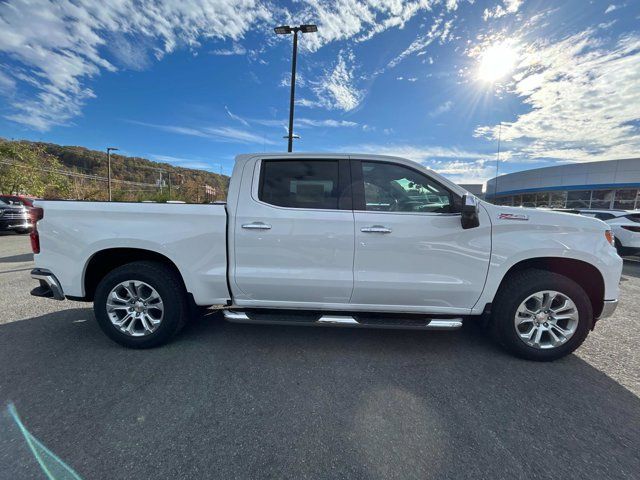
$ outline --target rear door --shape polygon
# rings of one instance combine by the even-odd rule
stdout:
[[[490,223],[487,214],[481,208],[481,226],[466,230],[462,229],[459,208],[460,197],[420,170],[403,164],[374,160],[352,160],[352,170],[356,246],[354,262],[354,290],[351,303],[382,310],[426,311],[436,313],[466,313],[476,303],[483,289],[489,263],[490,249]]]
[[[240,305],[255,302],[261,306],[302,307],[320,304],[344,304],[349,302],[353,287],[354,224],[350,190],[350,172],[348,158],[339,156],[330,158],[267,158],[258,160],[249,175],[249,184],[245,183],[245,171],[235,218],[234,235],[234,279],[239,291],[235,301]]]

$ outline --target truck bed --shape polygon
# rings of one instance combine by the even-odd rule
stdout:
[[[187,288],[197,303],[202,305],[223,304],[230,298],[226,277],[227,258],[226,237],[226,211],[224,205],[215,205],[109,202],[59,201],[38,201],[35,206],[44,208],[44,217],[36,225],[40,233],[41,253],[34,256],[36,267],[55,271],[66,296],[85,298],[84,272],[88,261],[105,251],[112,248],[147,250],[168,258],[180,272]]]

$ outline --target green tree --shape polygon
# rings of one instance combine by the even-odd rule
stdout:
[[[43,147],[29,142],[15,142],[0,140],[0,191],[6,194],[17,193],[39,197],[52,198],[66,197],[70,189],[70,183],[67,177],[59,172],[61,165],[57,158],[46,153]]]

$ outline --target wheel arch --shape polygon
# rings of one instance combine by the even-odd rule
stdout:
[[[84,295],[83,300],[92,301],[98,284],[108,273],[121,266],[130,263],[138,261],[152,261],[164,264],[176,272],[183,286],[186,290],[184,279],[178,267],[171,259],[164,255],[155,251],[141,248],[123,247],[115,247],[97,251],[91,256],[87,262],[84,270],[83,279]]]
[[[557,257],[536,257],[523,260],[512,265],[504,276],[496,292],[497,293],[514,273],[529,269],[545,270],[562,275],[571,279],[583,288],[587,294],[590,300],[595,318],[599,316],[602,311],[604,304],[605,283],[602,275],[598,268],[587,262],[578,259]]]

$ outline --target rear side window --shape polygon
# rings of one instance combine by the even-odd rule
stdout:
[[[265,160],[262,165],[259,198],[263,202],[282,207],[312,209],[339,209],[339,160]]]
[[[625,215],[625,218],[635,222],[640,223],[640,214],[627,214],[629,215]]]

